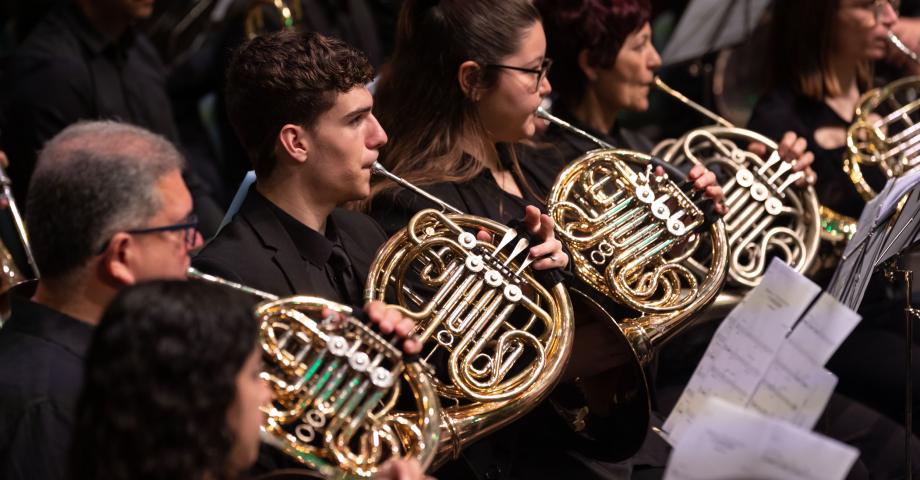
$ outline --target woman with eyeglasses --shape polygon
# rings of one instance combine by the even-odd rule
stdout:
[[[866,205],[843,169],[847,130],[853,120],[855,107],[861,94],[873,86],[873,63],[885,58],[888,48],[887,33],[898,21],[899,0],[776,0],[772,11],[771,68],[770,89],[760,98],[748,126],[774,138],[782,131],[790,129],[806,139],[815,155],[814,167],[821,179],[815,187],[820,204],[857,219]],[[840,379],[838,390],[873,407],[897,420],[903,419],[904,384],[903,379],[904,351],[902,296],[893,294],[891,286],[879,272],[870,284],[859,311],[864,319],[827,365]],[[884,185],[884,179],[879,169],[863,169],[866,179],[877,189]],[[920,366],[920,358],[915,358],[915,372]],[[915,400],[920,402],[920,390],[915,390]],[[912,428],[917,431],[918,421]]]
[[[554,168],[562,162],[549,151],[530,144],[541,122],[534,112],[551,90],[547,75],[552,63],[546,54],[546,42],[540,14],[530,0],[409,0],[403,6],[394,56],[377,87],[374,112],[389,135],[391,141],[382,148],[382,163],[391,171],[466,213],[489,218],[507,224],[523,218],[527,229],[552,239],[553,220],[541,212],[554,178],[533,174],[547,167]],[[607,478],[578,461],[576,450],[567,445],[569,428],[545,405],[527,417],[465,450],[461,459],[438,472],[439,478],[469,478],[473,475],[488,478]],[[405,226],[413,214],[434,204],[385,180],[373,185],[369,210],[390,234]],[[567,266],[567,256],[561,252],[547,254],[534,248],[530,254],[541,258],[532,264],[539,269]],[[569,365],[580,363],[579,346],[583,326],[577,326],[575,355]],[[705,190],[715,178],[706,177],[699,187]]]

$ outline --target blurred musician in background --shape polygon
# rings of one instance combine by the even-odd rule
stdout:
[[[89,122],[68,127],[53,138],[40,153],[28,199],[27,221],[34,257],[42,275],[32,300],[13,297],[13,314],[0,331],[0,477],[7,479],[63,479],[76,402],[83,378],[83,361],[93,327],[97,324],[104,308],[121,288],[149,278],[184,278],[189,262],[188,252],[200,243],[192,208],[192,199],[182,179],[183,158],[166,139],[137,127],[111,122]]]
[[[16,197],[24,199],[35,164],[36,154],[45,142],[67,126],[80,120],[111,119],[130,123],[150,130],[179,145],[179,138],[165,86],[165,70],[152,45],[135,27],[136,22],[151,16],[154,0],[74,0],[57,2],[4,64],[2,88],[0,92],[0,107],[4,112],[3,145],[11,159],[10,172]],[[192,158],[183,172],[194,197],[195,209],[207,234],[213,233],[220,219],[220,210],[196,172],[196,164],[211,160],[206,158]]]
[[[645,112],[649,107],[649,93],[661,60],[652,42],[652,32],[649,22],[652,8],[649,0],[633,0],[598,2],[586,1],[536,0],[536,4],[546,20],[548,54],[559,61],[549,75],[555,91],[553,106],[554,114],[595,136],[618,147],[648,153],[654,145],[651,140],[639,133],[622,127],[616,121],[623,112]],[[560,152],[565,162],[570,162],[590,150],[597,148],[596,144],[556,125],[551,125],[540,139],[554,145]],[[785,160],[796,162],[793,171],[805,171],[807,176],[798,182],[804,186],[807,178],[816,179],[810,167],[814,157],[806,148],[806,142],[790,132],[778,136],[779,150]],[[691,180],[699,176],[699,169],[689,171]]]
[[[873,63],[885,58],[888,47],[886,34],[898,21],[898,1],[838,0],[823,0],[808,2],[777,0],[774,6],[772,32],[772,87],[760,100],[748,125],[772,137],[785,128],[791,128],[809,141],[816,155],[815,166],[823,180],[815,187],[821,204],[843,214],[858,217],[866,204],[843,169],[847,129],[853,119],[855,107],[862,92],[872,86]],[[871,282],[860,309],[863,320],[829,362],[828,367],[840,377],[839,391],[872,406],[894,419],[903,420],[904,372],[903,306],[880,272]],[[876,189],[884,184],[884,177],[879,169],[863,169],[863,174]],[[914,372],[920,370],[920,350],[914,347]],[[915,409],[919,400],[920,390],[914,388]],[[915,420],[912,430],[917,431],[919,422]]]
[[[815,186],[821,204],[841,214],[858,218],[865,204],[842,169],[847,129],[853,118],[855,108],[861,92],[870,87],[872,82],[872,63],[885,58],[888,46],[886,34],[897,21],[896,0],[818,0],[807,2],[776,0],[773,7],[771,65],[771,87],[759,101],[748,124],[749,128],[777,140],[788,130],[805,139],[815,155],[814,168],[823,180]],[[870,180],[877,187],[885,182],[880,173],[869,170]]]

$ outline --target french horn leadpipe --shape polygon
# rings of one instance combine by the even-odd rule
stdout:
[[[354,310],[350,307],[317,297],[297,295],[285,298],[190,268],[187,277],[224,286],[262,299],[253,313],[260,324],[260,340],[265,366],[261,376],[272,387],[272,405],[262,410],[267,414],[259,433],[262,440],[327,478],[346,479],[371,477],[385,459],[396,456],[414,456],[426,471],[436,456],[439,444],[441,408],[427,367],[416,361],[403,361],[403,352],[363,322],[352,317]],[[395,412],[395,406],[404,385],[408,386],[415,409],[414,419],[407,419],[404,412]],[[342,314],[344,321],[332,321],[323,314],[330,312]]]
[[[889,30],[886,35],[888,42],[894,46],[898,50],[906,56],[916,64],[920,66],[920,55],[905,44],[900,37],[893,32]]]
[[[0,240],[0,293],[5,292],[19,284],[39,277],[39,270],[34,258],[29,239],[28,233],[11,189],[11,181],[2,165],[0,165],[0,198],[5,198],[7,202],[7,210],[11,217],[17,236],[31,271],[31,277],[24,274],[17,265],[9,247]]]
[[[406,317],[416,321],[416,333],[423,346],[421,359],[436,370],[434,382],[443,406],[441,448],[436,464],[458,456],[465,446],[504,427],[534,408],[547,396],[561,378],[570,357],[574,336],[574,318],[572,301],[563,283],[545,287],[535,276],[530,266],[534,259],[529,256],[529,240],[514,230],[490,219],[467,214],[387,170],[377,162],[371,171],[438,205],[443,210],[425,209],[413,215],[408,224],[380,247],[370,268],[365,291],[365,300],[388,300]],[[482,229],[490,233],[495,242],[481,242],[474,234]]]

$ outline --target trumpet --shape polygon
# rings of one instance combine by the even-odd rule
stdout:
[[[413,359],[405,358],[402,352],[367,325],[361,313],[350,307],[316,297],[298,296],[284,298],[189,268],[188,278],[219,284],[254,296],[262,300],[253,311],[260,324],[260,341],[266,366],[260,376],[270,384],[272,391],[272,404],[263,410],[267,415],[260,431],[262,440],[328,478],[368,478],[388,458],[399,456],[414,456],[426,470],[432,464],[439,444],[441,408],[428,368]],[[415,413],[410,417],[395,408],[405,385],[410,389]],[[337,320],[335,316],[323,317],[328,312],[340,314],[345,320]]]
[[[414,215],[406,227],[389,239],[380,249],[370,269],[365,292],[365,300],[390,300],[403,315],[416,321],[416,333],[423,344],[422,361],[435,367],[434,385],[443,405],[440,455],[436,462],[457,456],[464,446],[512,422],[539,404],[561,378],[572,349],[574,326],[572,301],[562,283],[546,287],[537,280],[530,266],[529,240],[514,230],[492,220],[465,214],[375,163],[372,171],[435,203],[442,210],[426,209]],[[479,241],[474,232],[488,231],[497,243]]]

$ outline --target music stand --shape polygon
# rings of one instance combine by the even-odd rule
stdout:
[[[828,289],[829,293],[854,310],[858,309],[873,271],[883,267],[887,279],[892,282],[902,279],[905,287],[905,348],[906,352],[905,377],[905,455],[906,479],[912,479],[911,441],[912,437],[912,387],[913,383],[912,364],[913,320],[920,318],[920,310],[913,307],[911,296],[913,272],[907,264],[906,256],[920,244],[920,170],[915,169],[903,176],[889,181],[877,197],[868,203],[860,218],[858,227],[840,262]]]
[[[662,54],[662,65],[667,66],[698,57],[740,42],[753,31],[770,0],[692,0],[684,11]]]

